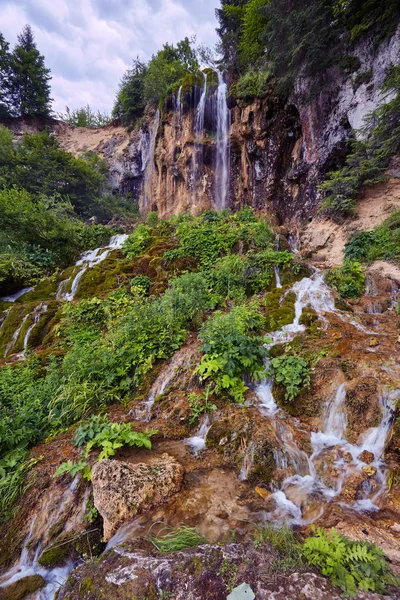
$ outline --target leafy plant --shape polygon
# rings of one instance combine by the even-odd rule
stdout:
[[[151,443],[150,438],[158,432],[154,430],[142,433],[132,431],[130,423],[107,423],[102,429],[94,438],[87,442],[85,452],[86,458],[93,448],[99,448],[101,451],[97,460],[107,459],[116,454],[117,450],[125,446],[131,446],[144,447],[151,450]]]
[[[150,240],[151,238],[149,228],[143,224],[139,224],[133,233],[125,242],[122,249],[124,253],[128,258],[132,259],[141,254],[146,247],[150,244]]]
[[[273,371],[273,375],[275,382],[283,385],[286,391],[285,396],[286,400],[293,401],[299,394],[303,388],[310,388],[310,371],[307,362],[302,358],[284,354],[272,359],[271,364]]]
[[[206,543],[206,540],[195,527],[193,528],[186,525],[181,525],[175,529],[171,529],[168,533],[163,534],[163,529],[156,538],[152,536],[148,538],[149,540],[159,552],[164,553],[176,552],[186,548],[198,546]]]
[[[393,576],[388,566],[383,553],[377,546],[364,542],[352,541],[338,533],[333,529],[328,533],[323,528],[313,529],[313,535],[304,541],[303,551],[308,562],[318,567],[324,575],[330,578],[333,584],[338,586],[349,596],[356,596],[357,590],[370,591],[384,594],[389,585],[398,585],[399,581]]]
[[[71,461],[67,461],[61,464],[54,473],[54,477],[58,477],[66,473],[70,475],[74,479],[78,474],[82,474],[83,478],[87,479],[89,482],[91,479],[91,469],[89,464],[84,459],[75,463]]]
[[[26,474],[38,461],[34,459],[28,460],[28,453],[25,449],[17,448],[1,456],[0,462],[0,520],[6,520],[12,516],[15,502],[23,493],[27,486],[25,482]]]
[[[342,297],[347,298],[356,298],[362,295],[365,291],[365,274],[360,264],[356,261],[345,260],[342,267],[331,269],[326,276],[326,281],[333,289],[337,290]]]
[[[144,275],[140,275],[135,277],[131,281],[131,293],[134,295],[141,295],[148,296],[151,284],[151,281],[149,277]]]
[[[87,423],[78,426],[75,432],[73,440],[73,444],[78,447],[84,446],[89,442],[93,440],[98,434],[102,432],[104,428],[108,426],[109,422],[107,415],[93,415]]]
[[[200,395],[195,393],[189,394],[188,399],[189,404],[191,409],[191,415],[189,419],[190,425],[194,425],[202,414],[212,412],[217,410],[217,406],[210,401],[209,398],[211,391],[211,387],[209,384],[205,389],[204,393]]]
[[[248,389],[243,380],[244,373],[248,373],[253,379],[258,380],[262,378],[265,370],[263,360],[267,356],[267,352],[263,345],[266,342],[264,338],[252,337],[246,333],[260,326],[262,318],[258,311],[248,306],[234,307],[231,313],[225,314],[218,311],[202,327],[199,336],[204,342],[201,349],[204,353],[197,371],[203,380],[209,379],[214,382],[216,395],[226,392],[237,402],[242,402],[244,393]]]

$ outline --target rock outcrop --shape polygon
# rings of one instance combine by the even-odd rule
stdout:
[[[92,471],[92,476],[94,503],[104,521],[104,540],[108,541],[120,525],[140,513],[163,504],[175,493],[179,491],[182,485],[184,470],[181,464],[167,454],[163,454],[160,458],[151,461],[147,464],[142,463],[134,465],[115,460],[102,460],[95,464]]]

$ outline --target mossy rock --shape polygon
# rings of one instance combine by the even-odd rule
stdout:
[[[307,308],[304,308],[302,314],[300,318],[299,323],[307,327],[311,327],[311,326],[314,322],[318,321],[318,315],[315,310],[309,307],[305,307]]]
[[[33,575],[21,579],[17,581],[9,586],[0,590],[0,600],[22,600],[29,595],[34,593],[43,588],[46,584],[46,582],[42,576],[38,575]]]
[[[342,311],[349,312],[354,312],[354,309],[341,297],[339,296],[335,298],[334,303],[335,308]]]
[[[295,316],[295,295],[292,291],[285,295],[285,288],[280,289],[276,289],[266,295],[264,302],[266,317],[266,331],[276,331],[282,328],[283,326],[291,324],[294,320]]]
[[[46,278],[36,285],[34,289],[21,297],[16,301],[17,303],[24,304],[33,302],[37,304],[41,301],[55,299],[58,287],[58,279],[54,277],[50,278]]]
[[[66,561],[69,555],[69,549],[68,544],[65,544],[61,546],[55,546],[48,549],[43,552],[38,560],[39,564],[44,567],[50,568],[63,565]]]
[[[8,343],[10,343],[14,334],[20,325],[23,318],[30,312],[30,308],[25,305],[18,304],[14,304],[6,318],[1,329],[0,336],[0,356],[3,356]],[[22,348],[22,331],[20,331],[14,349],[10,350],[10,352],[15,352]]]

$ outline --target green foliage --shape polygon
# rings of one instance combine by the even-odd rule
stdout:
[[[85,446],[89,442],[93,440],[97,435],[101,433],[106,426],[108,426],[109,422],[107,415],[93,415],[87,422],[83,424],[78,426],[76,430],[74,435],[73,442],[75,446],[80,447]]]
[[[211,386],[207,385],[203,394],[197,394],[193,393],[188,395],[188,400],[191,410],[191,414],[189,420],[190,425],[193,425],[197,423],[200,416],[203,414],[216,411],[217,410],[217,406],[211,402],[209,398],[211,391]]]
[[[140,255],[146,247],[148,247],[150,243],[151,237],[149,228],[143,224],[139,224],[133,233],[126,241],[123,246],[122,250],[127,257],[131,259],[136,257]]]
[[[313,536],[306,539],[303,546],[303,551],[308,562],[318,567],[324,575],[330,578],[333,584],[338,586],[349,596],[356,596],[358,590],[385,593],[389,585],[395,585],[399,583],[390,571],[383,553],[377,546],[364,542],[352,541],[339,534],[333,529],[328,533],[322,528],[313,529]]]
[[[195,547],[207,543],[207,541],[200,533],[197,529],[185,525],[181,525],[175,529],[171,529],[168,533],[163,534],[164,529],[159,533],[157,537],[149,536],[149,542],[151,542],[159,552],[164,553],[178,552],[186,548]]]
[[[158,214],[156,211],[151,211],[147,214],[146,218],[146,222],[148,226],[152,228],[156,227],[159,223],[159,219]]]
[[[310,372],[308,364],[303,358],[285,354],[271,360],[271,364],[273,371],[274,380],[285,387],[285,397],[287,401],[293,401],[299,394],[303,388],[310,388]]]
[[[67,105],[65,114],[59,114],[58,117],[70,125],[77,127],[98,128],[108,125],[111,121],[111,117],[105,113],[101,113],[99,110],[95,112],[87,103],[87,105],[78,109],[71,110]]]
[[[268,355],[264,345],[266,339],[250,336],[248,332],[260,328],[262,321],[262,316],[255,307],[242,305],[234,308],[228,314],[218,311],[204,324],[198,337],[204,342],[202,348],[204,355],[197,370],[202,380],[211,380],[215,385],[215,394],[221,394],[226,393],[237,402],[242,402],[244,393],[248,389],[243,380],[244,373],[256,380],[260,380],[263,376],[265,370],[263,360]]]
[[[357,298],[364,294],[365,290],[365,274],[359,262],[350,260],[345,260],[342,267],[335,268],[330,270],[326,277],[327,283],[334,289],[338,291],[343,298]]]
[[[64,474],[67,474],[74,478],[79,474],[81,474],[83,478],[89,481],[91,480],[91,469],[86,460],[81,460],[76,463],[69,461],[62,463],[57,469],[54,474],[54,478],[60,476]]]
[[[241,66],[254,65],[262,58],[265,52],[265,45],[262,38],[265,27],[267,23],[264,12],[261,9],[269,4],[270,0],[251,0],[243,7],[242,28],[239,43],[239,47]]]
[[[262,525],[256,526],[253,538],[254,545],[258,548],[263,548],[266,544],[272,546],[278,553],[278,558],[274,560],[271,566],[274,571],[279,572],[298,569],[304,567],[304,557],[302,547],[296,539],[291,528],[287,524],[283,524],[281,527],[277,527],[272,524],[266,522]]]
[[[112,114],[114,118],[121,119],[124,125],[129,125],[132,120],[138,119],[143,115],[146,103],[144,97],[144,82],[148,69],[147,65],[143,63],[137,58],[133,63],[133,67],[125,73],[120,83],[115,104],[113,110]]]
[[[250,101],[255,98],[261,98],[266,94],[267,88],[267,81],[270,75],[269,71],[248,71],[231,87],[230,94],[240,100]]]
[[[97,460],[108,459],[116,454],[117,450],[125,446],[135,447],[144,447],[151,450],[151,443],[150,438],[157,433],[154,429],[148,432],[140,433],[132,431],[130,423],[106,423],[101,430],[94,438],[87,442],[85,453],[86,458],[93,448],[101,449]]]
[[[0,458],[0,521],[8,519],[12,516],[15,502],[22,494],[25,487],[25,479],[27,471],[38,461],[32,460],[28,460],[28,454],[26,450],[22,448],[17,448],[5,454]]]
[[[9,50],[9,44],[0,32],[0,118],[8,117],[10,114],[10,100],[9,93],[10,95],[11,58]],[[2,140],[0,136],[0,149]],[[1,161],[1,149],[0,151],[0,163]]]
[[[345,258],[350,261],[354,261],[371,263],[377,260],[391,260],[400,261],[400,212],[396,211],[381,225],[371,231],[364,231],[354,234],[345,247]]]
[[[327,213],[337,217],[350,214],[355,210],[357,197],[363,188],[381,182],[384,178],[392,157],[400,152],[400,66],[394,66],[390,71],[385,80],[382,90],[383,97],[393,93],[393,98],[381,104],[365,118],[363,127],[358,133],[356,139],[352,139],[349,143],[350,150],[343,167],[328,174],[326,181],[320,186],[324,199],[322,207]]]
[[[51,108],[50,87],[49,82],[51,78],[50,74],[50,70],[45,67],[44,58],[37,50],[32,30],[30,25],[26,25],[18,37],[18,42],[13,51],[10,57],[10,75],[9,90],[11,109],[13,116],[35,116],[46,117],[50,116]]]
[[[144,275],[140,275],[135,277],[131,281],[131,293],[134,295],[141,295],[148,296],[151,284],[151,281],[149,277]]]

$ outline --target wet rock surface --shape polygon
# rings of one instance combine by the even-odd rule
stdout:
[[[108,541],[119,526],[129,519],[133,518],[139,513],[162,504],[166,501],[181,488],[184,472],[183,466],[173,458],[164,453],[159,459],[155,459],[147,464],[140,464],[132,465],[114,460],[102,460],[95,464],[92,471],[92,477],[94,504],[103,518],[104,524],[104,540]]]

